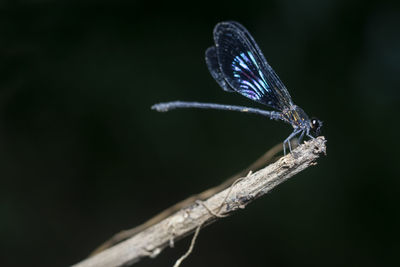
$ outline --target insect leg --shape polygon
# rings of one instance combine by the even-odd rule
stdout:
[[[304,130],[303,130],[298,140],[298,145],[300,145],[304,136],[305,132]]]
[[[315,139],[315,137],[313,137],[310,133],[309,134],[310,130],[311,129],[307,128],[307,132],[306,135],[311,139]]]
[[[287,142],[289,149],[289,151],[292,152],[290,141],[292,138],[302,131],[302,129],[295,129],[285,140],[283,144],[284,151],[284,155],[286,155],[286,145],[285,145]]]

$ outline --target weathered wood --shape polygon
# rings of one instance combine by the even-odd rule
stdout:
[[[178,240],[194,231],[199,224],[207,225],[220,218],[209,212],[204,206],[219,214],[230,214],[238,209],[242,209],[248,204],[272,190],[276,186],[308,167],[316,164],[316,160],[322,154],[326,154],[325,137],[320,137],[311,140],[298,147],[289,154],[283,157],[276,162],[246,177],[236,184],[231,188],[226,189],[212,196],[204,201],[204,205],[197,203],[184,208],[175,213],[158,223],[146,229],[127,240],[120,243],[74,265],[74,267],[111,267],[124,266],[135,263],[144,257],[155,257],[166,247],[173,241]],[[226,195],[230,191],[229,195],[226,199]]]

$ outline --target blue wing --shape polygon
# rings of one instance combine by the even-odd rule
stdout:
[[[224,90],[232,88],[235,91],[255,101],[269,106],[278,110],[282,110],[293,105],[289,92],[271,67],[267,62],[258,46],[248,31],[240,24],[236,22],[221,22],[215,26],[214,31],[215,48],[217,60],[219,68],[213,67],[214,75],[209,66],[210,72]],[[228,87],[224,82],[228,84]]]

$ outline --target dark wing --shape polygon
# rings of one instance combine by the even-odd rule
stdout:
[[[217,61],[218,61],[220,73],[231,88],[244,96],[278,110],[282,110],[293,105],[289,92],[271,67],[267,62],[258,46],[248,31],[240,24],[236,22],[221,22],[216,25],[214,29],[214,38],[216,46]]]
[[[221,72],[218,61],[216,52],[216,48],[213,46],[207,49],[205,55],[206,62],[208,69],[212,76],[222,88],[224,91],[231,92],[235,92],[227,83],[224,78]]]

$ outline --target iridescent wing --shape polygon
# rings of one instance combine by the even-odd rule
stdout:
[[[231,88],[237,92],[250,99],[278,110],[283,110],[293,105],[290,95],[286,88],[274,71],[265,59],[261,51],[251,35],[242,25],[236,22],[221,22],[215,26],[214,30],[215,50],[219,68],[215,67],[215,61],[207,65],[212,65],[210,72],[224,90]],[[211,49],[211,55],[215,52]],[[230,86],[228,88],[224,82]]]

